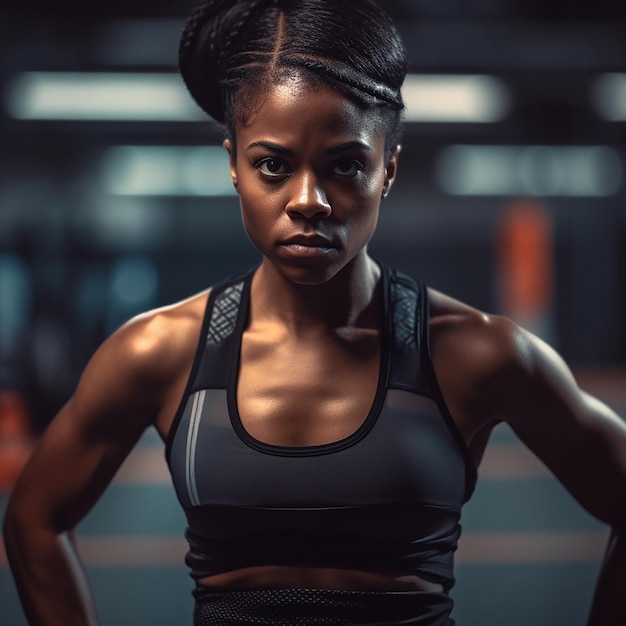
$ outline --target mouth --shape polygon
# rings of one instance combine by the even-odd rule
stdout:
[[[317,234],[313,235],[301,235],[290,238],[280,243],[281,248],[290,253],[299,256],[312,256],[330,254],[337,252],[338,248],[331,240]]]

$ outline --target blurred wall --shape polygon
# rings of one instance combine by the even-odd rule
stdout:
[[[241,228],[237,198],[230,189],[220,134],[181,93],[175,76],[177,37],[193,2],[115,0],[102,4],[33,0],[25,7],[2,5],[0,15],[0,389],[21,397],[20,412],[30,417],[29,429],[12,434],[24,438],[40,432],[71,392],[82,367],[98,344],[117,326],[139,311],[180,299],[259,261]],[[395,0],[382,3],[397,21],[406,41],[411,67],[410,104],[397,183],[382,208],[379,229],[370,247],[374,255],[477,307],[513,316],[555,345],[577,371],[622,369],[626,364],[626,42],[626,6],[603,0],[583,4],[551,0]],[[525,597],[499,596],[498,616],[514,608],[507,624],[580,624],[600,557],[597,526],[527,460],[523,470],[504,479],[488,473],[467,514],[470,548],[480,532],[529,528],[561,533],[569,547],[592,541],[594,553],[567,549],[574,563],[567,566],[532,557],[498,565],[498,558],[475,559],[468,548],[460,562],[461,616],[488,615],[475,595],[485,588],[496,589],[502,577],[542,599],[543,623]],[[171,509],[171,490],[164,479],[145,506],[151,521],[140,525],[141,511],[132,518],[137,532],[177,533],[182,521]],[[137,496],[126,483],[113,487],[87,532],[110,532],[129,505]],[[115,605],[132,572],[105,569],[93,575],[109,623],[121,624]],[[181,579],[178,567],[141,575],[146,596]],[[177,613],[189,598],[176,595],[170,603],[162,595],[150,623]],[[624,408],[622,377],[594,384]],[[22,625],[11,584],[4,591],[9,624]],[[494,438],[497,450],[519,455],[506,432]],[[497,529],[479,508],[505,507]],[[553,518],[527,518],[539,509],[552,511]],[[521,484],[522,496],[510,496],[511,479]],[[540,595],[558,580],[555,599]],[[468,626],[497,626],[494,622],[460,622]],[[562,613],[565,598],[573,608]],[[547,535],[547,550],[556,535]]]
[[[182,21],[193,3],[153,2],[114,2],[98,8],[71,2],[29,4],[29,10],[1,9],[0,114],[0,384],[26,390],[37,427],[44,426],[69,392],[88,356],[109,332],[135,312],[181,298],[210,284],[216,278],[253,264],[258,258],[240,227],[237,199],[229,189],[219,130],[204,119],[188,98],[180,107],[184,113],[151,116],[149,90],[135,92],[127,85],[94,86],[93,76],[127,77],[135,86],[146,74],[176,82],[176,47]],[[380,228],[371,246],[376,257],[420,276],[431,285],[489,311],[518,314],[503,304],[501,265],[501,224],[508,210],[520,199],[531,199],[548,219],[551,249],[546,258],[554,278],[537,331],[557,347],[573,366],[623,366],[626,355],[624,324],[624,161],[626,71],[624,9],[607,1],[574,7],[564,2],[397,0],[383,4],[397,20],[407,45],[412,73],[419,79],[412,88],[398,183],[382,209]],[[46,93],[44,81],[70,73],[70,82]],[[424,84],[424,79],[444,76],[452,85]],[[208,146],[214,151],[203,156],[190,150]],[[221,180],[219,188],[202,186],[207,180]],[[458,78],[474,80],[464,90]]]

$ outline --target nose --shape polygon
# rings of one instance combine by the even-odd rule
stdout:
[[[309,219],[315,217],[327,217],[332,211],[325,191],[314,173],[304,173],[300,176],[292,178],[293,187],[291,196],[285,208],[286,212],[291,215],[300,215]]]

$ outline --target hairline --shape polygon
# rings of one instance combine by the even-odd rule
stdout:
[[[263,88],[267,87],[267,83],[263,84],[263,79],[269,79],[272,87],[282,85],[296,77],[301,80],[305,87],[311,89],[321,85],[326,87],[338,93],[363,111],[370,113],[378,118],[375,123],[380,124],[385,135],[385,155],[388,159],[397,147],[402,133],[402,110],[394,109],[389,105],[367,94],[356,96],[355,90],[343,86],[340,82],[316,73],[306,67],[280,64],[275,66],[271,74],[267,69],[259,67],[259,74],[251,80],[247,79],[244,83],[233,89],[231,93],[232,99],[223,125],[226,131],[226,137],[230,140],[236,154],[236,130],[240,124],[245,126],[250,118],[255,112],[243,106],[242,99],[246,99],[248,103],[256,100],[255,111],[259,110],[263,103],[258,100],[262,96]],[[242,112],[242,107],[247,110]]]

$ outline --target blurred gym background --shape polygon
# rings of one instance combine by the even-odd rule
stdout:
[[[241,228],[237,201],[230,184],[220,130],[206,120],[187,95],[176,72],[177,42],[184,18],[196,4],[190,0],[110,0],[105,3],[33,0],[0,7],[0,515],[15,477],[37,437],[71,392],[82,368],[98,344],[121,323],[138,312],[188,296],[224,276],[251,267],[259,258]],[[382,209],[379,230],[370,248],[374,255],[481,309],[507,314],[546,339],[566,358],[583,386],[626,416],[626,4],[607,0],[581,3],[545,0],[381,0],[405,38],[412,70],[406,86],[407,118],[399,179]],[[460,626],[583,626],[608,531],[585,512],[506,429],[498,428],[481,469],[479,486],[464,515],[465,534],[459,550],[455,617]],[[170,485],[158,436],[149,432],[78,532],[103,626],[190,624],[192,585],[184,567],[183,518]],[[0,619],[5,626],[25,625],[0,544]]]

